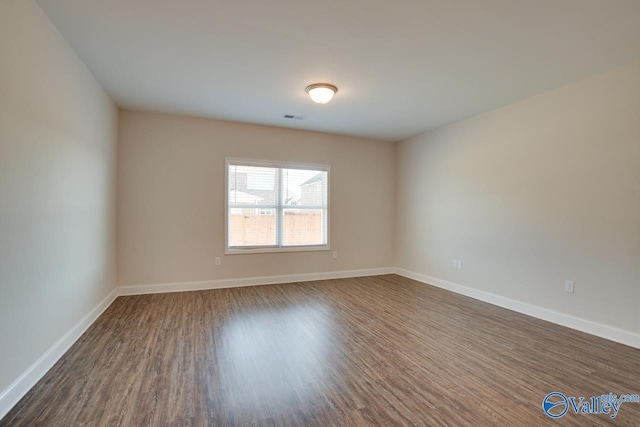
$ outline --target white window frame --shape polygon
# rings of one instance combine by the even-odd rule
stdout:
[[[225,254],[248,254],[282,252],[330,251],[330,243],[330,197],[331,193],[330,186],[331,174],[329,165],[251,159],[226,157],[225,162],[225,211],[224,215],[225,221]],[[261,167],[301,169],[323,171],[327,172],[327,184],[326,225],[326,244],[320,245],[310,245],[284,246],[280,245],[270,246],[234,247],[229,247],[229,166],[233,164],[236,165]],[[285,208],[302,209],[317,209],[317,207],[286,206],[282,204],[281,189],[282,183],[279,170],[276,182],[278,189],[277,207],[272,207],[276,212],[276,222],[282,223]],[[276,235],[276,239],[280,243],[281,236]],[[281,225],[277,229],[282,230]],[[250,206],[254,208],[260,206]]]

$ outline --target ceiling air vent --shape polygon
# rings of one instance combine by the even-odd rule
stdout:
[[[302,116],[299,116],[287,114],[283,116],[285,117],[283,118],[289,119],[302,120],[306,117]]]

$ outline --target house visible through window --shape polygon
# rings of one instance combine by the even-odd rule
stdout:
[[[328,249],[328,188],[329,166],[283,163],[236,159],[227,159],[227,242],[226,249],[228,253],[237,253]]]

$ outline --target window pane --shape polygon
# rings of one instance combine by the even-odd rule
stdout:
[[[239,160],[229,160],[227,171],[227,192],[228,208],[227,212],[228,248],[235,249],[275,250],[296,246],[326,246],[328,242],[328,172],[322,167],[304,166],[282,167],[273,161]]]
[[[283,233],[283,246],[309,245],[321,245],[326,244],[326,209],[298,209],[284,208]]]
[[[285,169],[282,169],[282,201],[285,206],[301,206],[326,207],[327,171],[296,169]]]
[[[228,178],[229,188],[229,205],[265,205],[276,206],[278,198],[277,168],[248,166],[230,165]]]
[[[236,247],[267,246],[273,246],[277,244],[276,239],[276,220],[275,209],[245,208],[235,208],[229,210],[229,247]]]

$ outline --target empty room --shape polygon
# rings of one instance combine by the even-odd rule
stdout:
[[[0,0],[0,426],[640,426],[640,0],[358,0],[342,1],[102,0]]]

